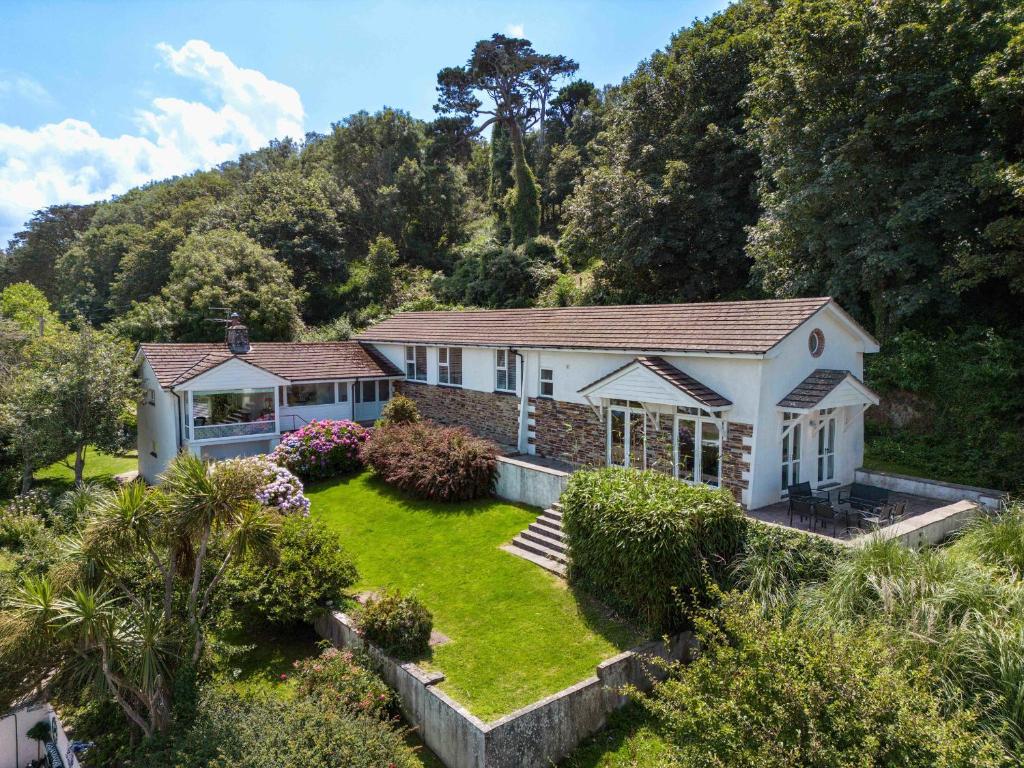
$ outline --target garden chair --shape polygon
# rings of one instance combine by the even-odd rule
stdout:
[[[820,498],[804,497],[797,497],[795,498],[790,498],[790,526],[792,526],[794,513],[798,515],[801,521],[806,517],[810,519],[812,526],[814,521],[827,515],[834,520],[834,513],[828,501]]]
[[[847,503],[854,509],[861,510],[876,515],[881,507],[888,502],[889,491],[883,488],[855,482],[845,489],[840,489],[838,500],[840,504]]]
[[[791,527],[794,513],[798,514],[802,522],[805,514],[809,515],[809,509],[813,507],[814,502],[828,501],[827,495],[817,491],[813,491],[809,482],[805,482],[787,486],[787,493],[789,504],[789,519]],[[812,504],[810,508],[807,503],[797,503],[799,502],[808,502]]]

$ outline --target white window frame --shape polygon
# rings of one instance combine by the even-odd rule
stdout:
[[[781,426],[782,434],[780,450],[780,476],[781,492],[786,493],[788,487],[800,483],[800,473],[802,461],[802,442],[803,434],[800,414],[785,411],[782,415],[782,422]],[[793,421],[797,422],[791,425]]]
[[[427,382],[427,348],[423,345],[405,345],[405,369],[406,379],[410,381],[423,382]],[[424,366],[421,371],[417,361],[417,357],[420,350],[422,351],[424,362]]]
[[[327,381],[309,381],[307,382],[298,382],[294,384],[282,386],[282,390],[284,395],[284,400],[282,404],[290,408],[302,408],[323,407],[338,404],[337,382]],[[334,397],[330,402],[322,403],[291,403],[292,389],[297,386],[310,386],[325,385],[329,385]]]
[[[513,393],[517,392],[516,371],[516,366],[509,363],[514,354],[513,350],[507,349],[497,349],[495,352],[495,391]],[[499,386],[499,374],[504,372],[506,385],[505,387]]]
[[[686,412],[676,411],[673,420],[673,476],[677,479],[688,484],[695,485],[706,484],[712,487],[718,488],[722,487],[723,451],[725,425],[723,421],[706,412],[688,408]],[[694,437],[694,476],[691,480],[679,477],[679,427],[681,421],[689,421],[692,425]],[[703,438],[703,427],[705,423],[713,424],[718,431],[717,445],[718,451],[717,474],[717,484],[704,483],[702,455],[704,447],[712,442]]]
[[[646,469],[647,447],[647,411],[639,404],[628,400],[626,404],[609,404],[606,417],[606,462],[607,466],[624,467],[636,467],[640,469]],[[620,412],[624,414],[623,449],[624,464],[616,464],[612,462],[612,422],[613,412]],[[634,462],[631,454],[632,438],[632,420],[633,415],[639,415],[644,425],[644,431],[642,445],[642,457],[638,467]]]
[[[463,383],[462,358],[462,347],[438,347],[438,383],[447,386],[458,387],[462,387]],[[457,350],[459,354],[459,367],[457,373],[458,381],[452,381],[451,360],[452,356],[452,352]]]
[[[550,399],[554,399],[554,372],[553,368],[540,367],[539,371],[538,392],[539,397]],[[545,385],[549,385],[550,392],[545,393]]]
[[[818,437],[817,464],[818,482],[823,483],[834,482],[836,475],[836,450],[838,439],[838,425],[836,409],[832,408],[820,410],[817,433]]]

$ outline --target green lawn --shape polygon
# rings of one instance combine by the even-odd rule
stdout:
[[[307,488],[314,514],[331,526],[357,561],[361,579],[356,591],[393,586],[415,593],[434,615],[434,627],[451,641],[435,647],[423,664],[446,674],[441,689],[487,722],[595,674],[595,664],[634,644],[639,639],[631,628],[610,620],[599,604],[571,592],[564,582],[535,565],[499,549],[536,518],[536,509],[490,500],[448,505],[412,500],[365,474]]]
[[[86,450],[84,477],[88,481],[112,484],[115,475],[138,469],[138,457],[135,451],[122,455],[111,455],[100,452],[90,447]],[[63,463],[57,462],[35,473],[35,479],[38,483],[50,487],[56,491],[66,490],[74,484],[74,471]],[[66,460],[70,466],[74,467],[74,458],[72,454]]]

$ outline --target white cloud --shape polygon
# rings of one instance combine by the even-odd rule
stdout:
[[[6,72],[0,72],[0,98],[14,96],[42,104],[52,104],[52,97],[41,83],[23,74]]]
[[[520,38],[524,37],[524,25],[521,23],[517,24],[508,24],[505,29],[508,36],[513,37]]]
[[[304,112],[298,91],[255,70],[237,67],[228,56],[201,40],[191,40],[178,49],[161,42],[156,49],[162,60],[174,74],[203,83],[209,97],[203,101],[188,101],[171,97],[155,97],[148,108],[137,111],[137,133],[103,137],[89,122],[70,118],[29,130],[0,122],[0,245],[37,209],[59,202],[86,202],[109,197],[147,181],[206,168],[262,146],[271,138],[303,137]]]

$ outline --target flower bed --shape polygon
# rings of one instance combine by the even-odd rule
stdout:
[[[270,455],[271,460],[289,470],[305,480],[323,479],[354,471],[361,468],[360,449],[369,437],[369,430],[350,420],[323,420],[311,422],[300,429],[287,435]]]

